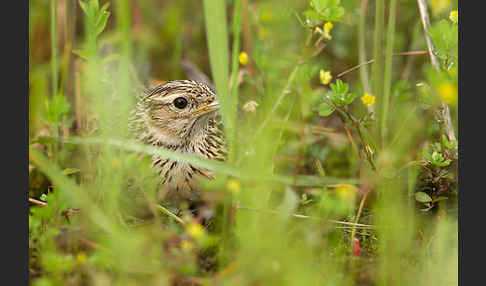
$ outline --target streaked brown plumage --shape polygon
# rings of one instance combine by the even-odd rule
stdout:
[[[155,86],[149,89],[142,95],[138,97],[137,106],[131,121],[132,127],[136,132],[138,139],[145,143],[178,152],[192,154],[205,158],[219,160],[224,160],[226,150],[218,116],[219,105],[215,93],[206,84],[190,80],[176,80]],[[154,156],[152,161],[162,180],[163,185],[170,191],[184,197],[193,197],[195,193],[194,183],[199,177],[212,178],[212,173],[208,170],[185,163],[175,161],[165,158]]]

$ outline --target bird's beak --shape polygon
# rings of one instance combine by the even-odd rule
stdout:
[[[216,101],[204,106],[192,112],[194,113],[191,114],[196,115],[201,115],[213,112],[219,110],[220,105],[218,101]]]

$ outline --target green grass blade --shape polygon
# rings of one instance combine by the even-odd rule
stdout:
[[[167,150],[149,145],[145,145],[129,141],[113,139],[71,137],[69,138],[60,140],[64,143],[73,144],[102,145],[119,148],[128,151],[158,156],[192,164],[193,165],[211,170],[223,174],[243,179],[259,180],[264,181],[272,181],[288,185],[309,186],[321,186],[325,185],[342,183],[349,184],[354,184],[358,181],[353,178],[346,178],[346,179],[330,177],[304,176],[304,175],[296,176],[295,182],[293,176],[283,175],[262,176],[260,177],[250,176],[239,170],[228,163],[205,159],[195,156]]]
[[[383,143],[385,142],[386,138],[386,132],[389,107],[390,95],[391,91],[392,69],[393,44],[394,40],[395,28],[396,2],[396,0],[391,0],[390,3],[389,14],[389,18],[387,30],[386,49],[385,61],[384,82],[384,89],[382,107],[380,124],[381,124],[380,130]]]
[[[377,99],[377,103],[376,110],[378,114],[377,118],[382,121],[383,85],[384,80],[383,77],[383,69],[384,63],[383,54],[383,45],[384,23],[384,0],[376,0],[375,24],[374,45],[374,58],[375,60],[373,68],[373,76],[372,80],[373,88],[373,92]],[[381,132],[379,127],[376,133],[375,133],[379,139]],[[376,141],[381,142],[381,139]]]
[[[231,149],[232,143],[232,134],[234,134],[234,121],[236,117],[236,102],[235,98],[231,97],[229,91],[229,64],[228,37],[226,21],[226,6],[224,0],[204,0],[204,9],[206,33],[210,59],[211,70],[221,106],[221,111],[228,144]]]

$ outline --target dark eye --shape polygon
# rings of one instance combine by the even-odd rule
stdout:
[[[184,109],[186,107],[188,103],[186,99],[182,97],[180,97],[176,98],[173,102],[174,106],[179,109]]]

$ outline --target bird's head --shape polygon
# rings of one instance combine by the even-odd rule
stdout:
[[[146,104],[146,123],[149,130],[158,141],[163,142],[168,145],[179,145],[192,140],[196,137],[207,131],[208,121],[214,117],[219,108],[219,104],[215,94],[206,84],[199,82],[187,80],[177,80],[158,85],[150,89],[143,99]]]

